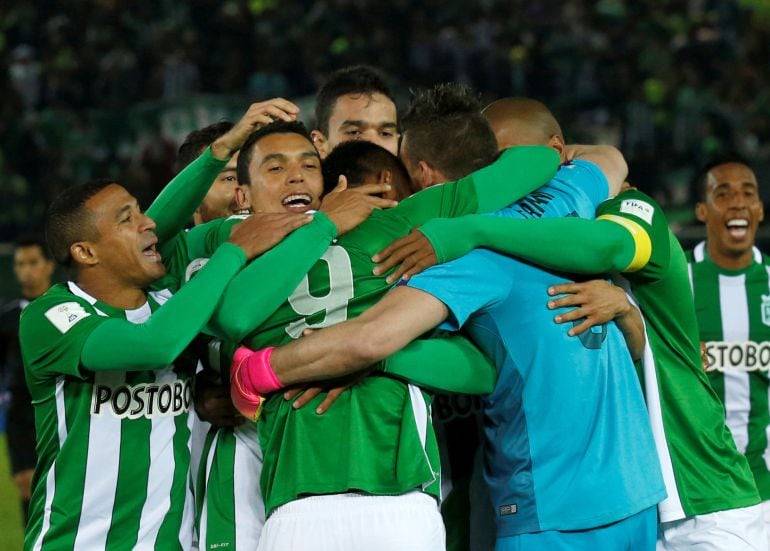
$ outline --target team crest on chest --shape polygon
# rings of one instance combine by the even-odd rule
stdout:
[[[770,295],[762,295],[761,311],[761,315],[762,321],[765,325],[770,326]]]

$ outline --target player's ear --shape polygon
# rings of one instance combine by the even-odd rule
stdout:
[[[701,202],[697,202],[695,208],[695,212],[697,220],[704,223],[706,222],[707,212],[705,203]]]
[[[322,160],[328,155],[327,147],[328,145],[327,140],[323,133],[318,130],[313,130],[310,134],[312,142],[318,152]]]
[[[547,145],[556,151],[559,155],[563,163],[566,159],[565,154],[565,143],[563,138],[560,134],[555,134],[550,137],[548,141]]]
[[[760,201],[759,210],[760,211],[759,216],[759,222],[762,222],[764,219],[764,206],[763,202]]]
[[[244,186],[237,185],[234,190],[234,205],[236,211],[240,211],[250,209],[251,206],[247,191]]]
[[[433,167],[426,162],[421,160],[418,164],[418,168],[420,176],[420,184],[423,189],[441,182],[435,181],[436,176],[436,172]]]
[[[70,253],[75,263],[90,266],[98,264],[99,260],[97,252],[90,241],[82,241],[73,243],[70,247]]]
[[[378,178],[378,184],[392,184],[393,177],[392,176],[392,171],[385,169],[379,173]]]

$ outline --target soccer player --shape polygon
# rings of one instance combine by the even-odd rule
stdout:
[[[564,278],[487,251],[477,251],[458,261],[428,271],[390,292],[384,299],[356,319],[320,331],[286,347],[250,354],[247,349],[239,349],[234,360],[234,382],[245,387],[243,394],[276,390],[282,385],[348,371],[382,359],[441,322],[455,331],[463,325],[482,350],[495,359],[499,382],[485,404],[487,439],[486,475],[494,501],[498,530],[497,549],[540,549],[560,546],[571,549],[614,548],[651,549],[655,544],[656,515],[654,506],[665,494],[638,380],[620,332],[612,323],[582,338],[566,337],[537,297],[551,284]],[[565,166],[551,183],[491,218],[522,216],[521,212],[536,208],[541,215],[592,215],[596,205],[607,197],[609,189],[604,173],[619,187],[626,166],[617,152],[591,156],[597,164],[576,160]]]
[[[435,443],[428,419],[426,396],[389,377],[377,374],[350,388],[322,418],[306,407],[296,411],[278,395],[268,401],[259,428],[264,452],[263,491],[269,517],[260,544],[270,548],[291,548],[291,537],[303,541],[322,541],[331,548],[338,544],[334,536],[322,536],[313,530],[356,534],[348,548],[379,538],[382,545],[432,549],[443,544],[443,529],[434,498],[438,489]],[[461,182],[436,187],[427,195],[419,194],[388,211],[376,211],[361,227],[339,239],[334,246],[315,251],[315,259],[297,273],[297,278],[286,291],[289,301],[271,316],[269,304],[276,297],[262,297],[257,279],[237,278],[245,284],[237,296],[238,315],[233,315],[226,295],[220,310],[229,312],[215,320],[233,339],[247,337],[247,343],[281,343],[300,336],[305,328],[321,327],[356,314],[388,290],[384,278],[371,275],[371,255],[392,239],[408,231],[414,224],[441,213],[454,214],[504,205],[544,182],[553,174],[555,154],[546,148],[523,149],[509,151],[499,162]],[[289,255],[276,253],[291,243],[287,241],[258,260],[257,264],[276,252],[273,262],[279,261],[286,281],[300,255],[309,256],[307,246]],[[238,163],[255,175],[269,171],[272,166],[259,151],[249,160],[245,146]],[[286,530],[281,527],[290,522],[297,507],[318,510],[317,523]],[[365,507],[367,523],[385,517],[401,526],[397,532],[388,529],[383,523],[348,526],[348,519],[360,507]],[[335,495],[310,501],[296,499],[302,495],[343,494],[351,489],[381,497],[350,500]],[[251,193],[256,208],[258,197],[271,200],[274,210],[284,208],[282,194]],[[329,519],[327,499],[346,512]],[[489,134],[488,125],[477,115],[474,131]],[[339,443],[333,449],[320,441],[332,438]],[[494,147],[486,153],[489,162],[497,155]],[[416,525],[418,515],[431,529]],[[322,395],[309,405],[314,408],[326,397]],[[352,459],[361,455],[371,459],[363,462]],[[357,419],[355,431],[346,419]],[[276,509],[288,503],[293,507]]]
[[[746,456],[762,500],[766,526],[770,517],[770,470],[765,459],[769,454],[768,429],[770,425],[770,412],[768,408],[768,370],[770,366],[770,260],[755,247],[756,230],[764,215],[757,178],[750,166],[742,159],[735,157],[714,162],[703,170],[698,180],[698,201],[695,209],[697,218],[706,225],[707,239],[697,245],[688,255],[691,282],[693,289],[701,341],[705,342],[709,380],[725,407],[726,423],[740,452]]]
[[[397,107],[385,77],[377,70],[368,66],[351,66],[336,71],[328,77],[317,93],[315,113],[316,121],[316,129],[311,132],[312,140],[323,160],[339,143],[354,140],[363,140],[372,142],[397,155],[398,149]]]
[[[290,231],[309,222],[308,217],[287,215],[267,222],[259,217],[245,223],[188,286],[173,297],[162,289],[149,287],[163,282],[164,270],[158,247],[181,229],[213,180],[251,131],[268,121],[264,105],[254,104],[232,130],[216,140],[206,152],[172,181],[144,215],[133,198],[123,187],[107,179],[68,189],[50,206],[46,219],[46,236],[55,260],[71,271],[72,281],[55,286],[27,307],[21,316],[19,336],[26,377],[35,409],[38,458],[24,549],[103,549],[112,547],[190,549],[193,512],[188,484],[192,359],[183,352],[211,315],[221,291],[248,259],[272,246]]]
[[[551,269],[587,274],[622,273],[619,282],[633,295],[643,314],[646,326],[647,346],[644,353],[642,381],[669,497],[659,505],[659,546],[663,549],[689,549],[696,545],[711,545],[726,549],[765,549],[767,544],[756,487],[744,457],[738,453],[725,425],[722,407],[702,368],[696,316],[690,297],[687,264],[680,245],[670,231],[664,214],[652,198],[632,188],[598,207],[596,221],[571,218],[532,220],[495,219],[488,217],[467,218],[462,221],[430,221],[419,230],[431,241],[440,262],[455,258],[478,246],[488,247]],[[544,105],[526,98],[509,98],[497,101],[484,111],[502,144],[549,143],[554,139],[553,129],[559,125]],[[580,306],[582,299],[579,293],[551,300],[548,307]],[[548,294],[577,293],[580,284],[553,286]],[[559,314],[555,319],[562,322],[569,314]]]
[[[36,460],[34,415],[29,392],[24,377],[23,365],[18,340],[19,316],[26,306],[50,288],[54,268],[54,264],[42,240],[35,238],[21,238],[15,243],[13,257],[13,270],[21,292],[21,297],[11,301],[0,307],[0,373],[7,382],[10,395],[10,403],[7,410],[6,425],[7,444],[12,476],[20,495],[25,524],[28,516],[29,501],[31,494],[31,484]]]
[[[196,225],[220,218],[230,216],[240,210],[236,202],[235,191],[238,185],[235,170],[238,154],[236,152],[218,175],[201,203],[193,214],[193,223]],[[226,121],[221,121],[189,133],[178,149],[177,160],[177,169],[181,170],[197,158],[214,141],[233,127],[233,123]],[[298,108],[292,107],[297,111],[292,111],[293,115],[298,112]]]

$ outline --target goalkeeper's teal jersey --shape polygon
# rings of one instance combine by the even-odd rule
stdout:
[[[175,550],[190,549],[193,530],[194,503],[188,484],[192,389],[193,358],[184,354],[170,366],[158,371],[87,371],[80,363],[82,347],[94,328],[108,318],[124,318],[134,323],[142,323],[170,296],[165,292],[152,292],[143,307],[125,312],[95,300],[73,283],[56,285],[25,309],[21,323],[21,340],[27,378],[36,412],[38,464],[36,468],[25,545],[25,550],[109,550],[147,548]]]

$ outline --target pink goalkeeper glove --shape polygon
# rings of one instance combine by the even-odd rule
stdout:
[[[235,352],[231,366],[230,380],[231,384],[231,396],[236,409],[248,419],[255,421],[259,418],[264,400],[263,396],[278,390],[284,386],[279,380],[270,364],[270,360],[274,347],[270,347],[257,351],[253,351],[246,347],[238,347]]]

